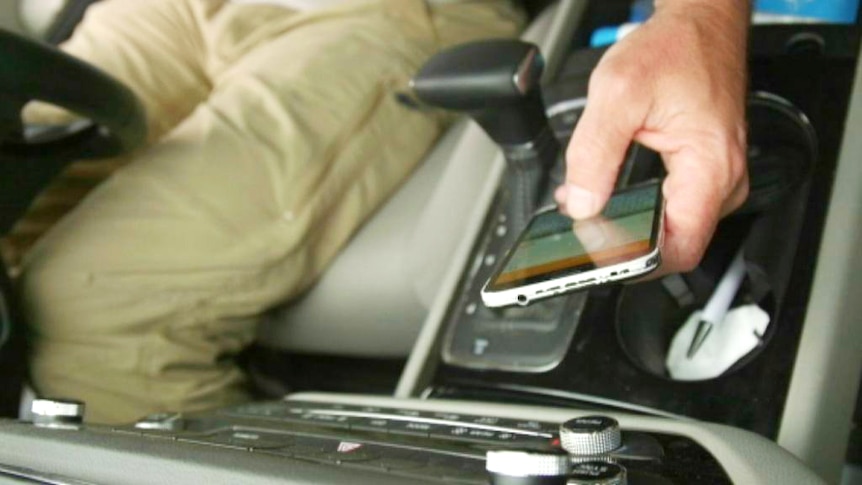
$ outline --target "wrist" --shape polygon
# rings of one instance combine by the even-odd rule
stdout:
[[[744,50],[751,18],[751,8],[752,0],[656,0],[654,18],[668,19],[679,25],[697,25],[716,39],[724,39]]]
[[[655,0],[654,3],[656,10],[672,6],[690,7],[695,6],[709,6],[734,10],[742,12],[749,12],[751,11],[754,0]]]
[[[687,65],[701,66],[709,72],[711,77],[719,83],[722,91],[733,99],[739,110],[744,111],[744,95],[747,83],[747,43],[750,20],[749,4],[748,0],[656,0],[654,14],[648,23],[654,23],[654,30],[673,38],[678,51],[672,45],[666,45],[667,53],[681,52],[681,57],[677,61]]]
[[[707,15],[715,21],[735,26],[742,26],[747,29],[751,17],[753,0],[655,0],[655,14],[662,15],[668,13],[691,17],[703,14]]]

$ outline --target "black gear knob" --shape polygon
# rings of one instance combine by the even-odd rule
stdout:
[[[429,60],[412,80],[412,87],[417,97],[426,104],[450,110],[465,112],[475,119],[497,144],[505,146],[522,145],[535,142],[547,127],[547,120],[539,87],[544,61],[536,45],[516,40],[498,39],[463,44],[441,52]]]

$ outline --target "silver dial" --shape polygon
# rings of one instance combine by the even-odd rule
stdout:
[[[562,447],[569,453],[576,456],[589,456],[606,454],[620,448],[622,441],[619,424],[615,419],[604,416],[584,416],[567,421],[560,426],[560,439]]]
[[[486,470],[492,474],[509,477],[566,477],[571,469],[571,462],[568,455],[561,450],[534,451],[526,450],[493,450],[486,453]]]
[[[31,412],[33,416],[33,423],[38,426],[55,426],[74,425],[82,422],[85,408],[84,403],[78,401],[66,400],[42,399],[35,399],[31,405]]]

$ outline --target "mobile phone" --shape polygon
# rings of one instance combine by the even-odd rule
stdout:
[[[481,294],[484,304],[489,307],[499,307],[513,305],[526,305],[536,300],[583,289],[598,285],[642,276],[658,268],[661,262],[661,246],[663,237],[664,205],[660,181],[651,181],[614,192],[601,215],[590,219],[575,221],[559,212],[556,206],[547,207],[536,213],[483,287]]]

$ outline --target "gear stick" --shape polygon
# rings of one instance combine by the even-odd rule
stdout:
[[[548,123],[539,85],[544,62],[536,46],[516,40],[491,40],[466,44],[446,50],[431,58],[413,79],[412,85],[416,98],[427,105],[465,113],[472,117],[502,149],[507,162],[505,178],[499,197],[489,210],[483,231],[476,243],[471,261],[476,263],[465,268],[464,277],[446,319],[449,330],[441,351],[445,363],[455,366],[521,372],[534,372],[555,367],[569,345],[586,300],[583,294],[535,303],[527,307],[490,309],[481,304],[481,289],[497,263],[528,222],[537,207],[552,200],[548,189],[550,174],[557,163],[560,147]]]
[[[426,63],[412,81],[412,86],[417,98],[426,104],[450,110],[464,112],[471,116],[502,149],[507,162],[506,187],[509,199],[507,209],[515,234],[525,226],[532,214],[547,194],[548,174],[556,162],[560,147],[549,127],[539,85],[544,62],[537,46],[517,40],[489,40],[460,45],[437,54]]]

